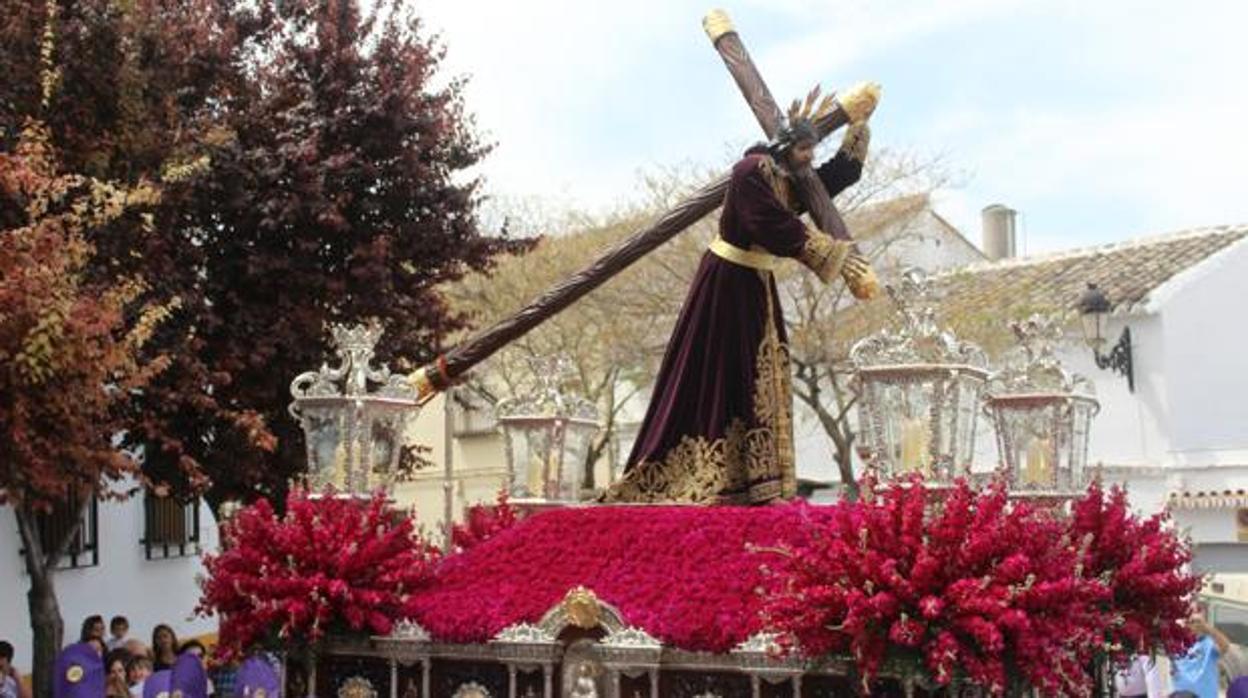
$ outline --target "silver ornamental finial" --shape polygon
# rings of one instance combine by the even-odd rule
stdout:
[[[1063,325],[1054,318],[1035,314],[1025,320],[1011,322],[1010,326],[1018,344],[1005,355],[1002,368],[991,377],[988,392],[995,395],[1010,394],[1058,392],[1094,397],[1095,393],[1093,385],[1084,376],[1067,371],[1055,353],[1064,336]]]
[[[850,358],[855,367],[920,364],[962,364],[985,370],[988,364],[985,354],[980,348],[970,343],[958,340],[951,332],[941,329],[936,322],[932,296],[927,276],[921,269],[912,268],[905,270],[897,283],[886,285],[886,291],[899,312],[900,326],[895,329],[886,328],[856,343],[850,351]]]

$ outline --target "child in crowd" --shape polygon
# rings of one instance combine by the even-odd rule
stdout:
[[[144,684],[153,672],[153,668],[152,661],[149,657],[141,655],[133,655],[127,665],[127,678],[129,683],[131,698],[142,698],[144,689]]]
[[[20,676],[13,665],[14,649],[13,645],[6,641],[0,641],[0,698],[29,698]]]
[[[109,629],[110,636],[106,643],[109,650],[113,650],[124,647],[128,640],[129,624],[128,620],[125,616],[117,615],[110,620]]]

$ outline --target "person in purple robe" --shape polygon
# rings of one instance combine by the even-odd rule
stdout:
[[[54,668],[55,673],[53,691],[54,698],[103,698],[105,693],[106,675],[100,648],[94,642],[80,642],[67,647],[60,652],[55,661]]]
[[[201,656],[193,651],[185,651],[180,654],[171,671],[170,680],[170,698],[208,698],[208,680]]]
[[[281,688],[279,675],[273,665],[262,656],[256,655],[245,660],[239,669],[236,680],[235,692],[236,698],[281,698]]]
[[[169,698],[171,687],[171,681],[172,669],[164,669],[153,673],[144,681],[142,694],[142,698]]]
[[[703,257],[667,347],[648,409],[622,477],[601,496],[604,502],[667,502],[753,504],[794,497],[797,491],[792,426],[792,393],[786,332],[773,273],[784,258],[795,258],[826,283],[842,275],[858,297],[873,296],[877,284],[869,266],[847,241],[836,239],[804,223],[789,170],[811,164],[818,137],[811,121],[794,114],[773,144],[753,146],[733,168],[720,219],[718,234]],[[860,178],[870,136],[866,123],[851,124],[838,153],[816,170],[829,196],[834,196]]]

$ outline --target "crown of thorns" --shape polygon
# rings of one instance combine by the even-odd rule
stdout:
[[[786,122],[777,135],[772,148],[779,150],[786,149],[801,141],[814,141],[819,138],[814,124],[831,112],[837,106],[833,94],[825,95],[820,101],[821,87],[817,85],[802,99],[794,99],[788,110]]]
[[[828,94],[820,100],[821,90],[820,85],[816,84],[806,96],[804,101],[800,99],[794,99],[789,108],[787,114],[789,122],[803,120],[813,123],[823,118],[833,110],[836,104],[834,94]]]

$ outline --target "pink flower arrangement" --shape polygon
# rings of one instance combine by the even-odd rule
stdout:
[[[511,527],[519,520],[518,511],[510,503],[508,493],[504,490],[499,492],[495,505],[475,504],[468,509],[464,523],[454,525],[452,531],[452,545],[456,553],[465,551]]]
[[[760,629],[758,589],[763,582],[759,556],[750,547],[772,547],[793,539],[832,514],[835,508],[796,506],[769,507],[593,507],[562,509],[534,515],[443,561],[432,589],[412,597],[406,611],[438,639],[460,643],[485,642],[511,624],[537,621],[574,587],[581,584],[618,609],[629,624],[641,627],[667,644],[691,650],[726,651]]]
[[[334,497],[331,490],[318,498],[296,489],[287,499],[285,516],[277,516],[268,500],[262,499],[238,512],[222,529],[223,551],[205,558],[207,572],[197,613],[220,616],[218,652],[222,659],[239,658],[253,647],[309,645],[330,632],[388,633],[410,596],[431,583],[439,552],[415,533],[412,521],[392,510],[381,493],[367,500]]]
[[[1198,582],[1182,570],[1187,548],[1153,519],[1142,523],[1130,516],[1121,495],[1104,502],[1096,485],[1075,506],[1075,517],[1009,500],[1001,483],[977,495],[964,481],[938,496],[914,480],[892,484],[860,502],[839,504],[828,525],[777,548],[762,611],[766,626],[781,633],[782,646],[806,655],[851,654],[865,686],[887,657],[914,657],[940,685],[964,677],[997,695],[1022,682],[1048,695],[1087,695],[1091,689],[1090,665],[1106,653],[1106,637],[1130,640],[1132,648],[1179,647],[1188,637],[1177,621],[1184,616]]]
[[[1106,656],[1116,659],[1152,649],[1180,652],[1192,638],[1179,621],[1186,617],[1200,580],[1185,571],[1191,552],[1160,516],[1141,520],[1131,514],[1120,489],[1106,494],[1097,483],[1072,505],[1071,514],[1010,500],[1000,483],[978,494],[963,482],[938,494],[914,479],[876,489],[866,482],[864,500],[824,506],[722,507],[589,507],[552,510],[520,520],[504,495],[495,506],[474,508],[453,536],[458,553],[445,558],[413,532],[411,521],[395,516],[380,495],[366,502],[293,493],[282,518],[264,500],[242,511],[223,530],[224,552],[210,558],[199,612],[219,614],[226,653],[236,655],[255,645],[314,642],[328,632],[387,633],[398,618],[415,619],[441,642],[485,643],[509,625],[536,622],[575,586],[586,586],[619,611],[626,623],[644,629],[667,645],[689,650],[724,653],[759,631],[778,632],[783,649],[808,656],[849,655],[866,687],[888,659],[908,661],[942,685],[965,678],[997,694],[1025,684],[1049,695],[1085,695],[1090,689],[1089,666]]]
[[[1201,585],[1201,577],[1183,572],[1191,562],[1191,549],[1173,531],[1166,513],[1161,513],[1142,519],[1131,514],[1125,490],[1115,486],[1107,493],[1096,481],[1072,508],[1071,523],[1072,537],[1089,540],[1083,572],[1103,580],[1112,592],[1104,608],[1110,619],[1104,633],[1114,659],[1121,661],[1132,655],[1158,651],[1170,654],[1182,654],[1195,639],[1190,631],[1179,622],[1190,616],[1192,602]]]

